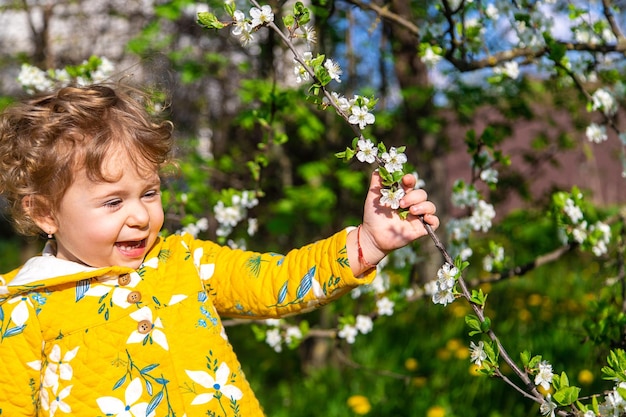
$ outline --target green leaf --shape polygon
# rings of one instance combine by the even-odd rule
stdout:
[[[205,28],[210,29],[222,29],[226,25],[219,21],[216,16],[212,13],[208,12],[199,12],[197,15],[197,23]]]
[[[612,380],[619,382],[626,382],[626,352],[622,349],[617,349],[610,352],[607,358],[608,367],[607,365],[600,370],[603,374],[603,379]]]
[[[592,405],[591,403],[592,409],[596,415],[599,415],[599,407],[598,400],[596,395],[592,396]]]
[[[477,289],[479,290],[472,290],[470,301],[480,306],[484,307],[486,300],[487,296],[483,293],[482,289]]]
[[[318,66],[322,66],[323,62],[325,59],[325,55],[323,54],[318,54],[316,57],[311,59],[309,63],[311,67],[313,67],[317,73],[317,68]]]
[[[474,315],[466,315],[465,317],[465,321],[468,326],[473,330],[475,330],[479,332],[483,332],[481,330],[481,326],[480,321],[478,317]]]
[[[569,405],[573,403],[578,399],[578,395],[581,389],[577,387],[567,387],[559,390],[554,393],[553,398],[559,404],[564,406]]]
[[[485,317],[483,322],[481,322],[480,327],[482,332],[487,332],[490,330],[491,326],[491,321],[489,317]]]
[[[356,152],[351,148],[346,148],[346,150],[342,152],[338,152],[334,154],[336,157],[343,160],[347,162],[349,161],[355,156]]]
[[[454,265],[458,270],[460,275],[462,271],[463,271],[471,264],[467,261],[463,260],[461,256],[457,256],[454,261]]]
[[[542,359],[542,357],[541,355],[537,355],[533,357],[532,357],[530,361],[529,360],[528,368],[531,369],[537,368]]]
[[[283,17],[283,23],[285,27],[289,28],[289,29],[293,27],[295,23],[295,19],[293,15],[287,15]]]

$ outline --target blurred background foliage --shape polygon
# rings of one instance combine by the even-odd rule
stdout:
[[[80,0],[0,1],[0,108],[24,94],[16,80],[22,62],[46,69],[79,64],[93,55],[108,57],[120,72],[115,76],[167,93],[165,114],[177,127],[177,169],[164,185],[165,226],[169,233],[206,216],[211,228],[200,237],[218,239],[212,209],[226,189],[257,190],[261,202],[250,214],[259,220],[259,232],[251,238],[239,227],[230,238],[245,239],[248,249],[282,252],[329,235],[343,227],[359,223],[369,175],[368,168],[340,162],[333,155],[351,144],[354,132],[332,113],[318,110],[305,100],[305,88],[294,82],[292,60],[271,31],[258,31],[259,42],[245,49],[227,31],[203,31],[194,20],[199,6],[221,11],[221,2]],[[314,48],[339,61],[345,71],[337,90],[344,94],[372,94],[379,98],[372,135],[390,146],[407,145],[408,158],[419,174],[442,219],[441,238],[445,240],[445,221],[458,214],[450,204],[450,188],[458,177],[472,182],[471,160],[476,138],[511,157],[512,164],[500,167],[499,187],[481,190],[496,207],[499,221],[488,235],[472,238],[476,253],[466,277],[471,283],[491,278],[481,268],[480,254],[485,254],[489,239],[503,243],[512,265],[523,265],[561,246],[549,210],[551,192],[578,184],[603,215],[617,216],[625,199],[617,138],[597,148],[585,143],[583,131],[592,116],[585,111],[586,97],[557,77],[540,77],[532,71],[515,80],[505,80],[493,86],[485,82],[487,67],[466,71],[446,68],[447,88],[435,85],[432,72],[417,55],[420,42],[443,43],[436,32],[412,33],[410,28],[378,17],[359,1],[315,0],[310,3],[318,38]],[[523,416],[539,414],[538,407],[502,383],[478,376],[469,361],[469,339],[463,317],[470,311],[462,299],[443,309],[424,298],[397,308],[394,316],[377,319],[373,333],[358,336],[354,345],[330,338],[309,338],[297,348],[278,353],[255,337],[249,326],[234,325],[227,329],[246,372],[269,416],[358,415],[387,416]],[[513,353],[526,349],[549,360],[556,371],[566,370],[587,396],[611,387],[598,372],[610,348],[624,345],[621,282],[609,280],[620,273],[620,246],[599,259],[575,250],[526,274],[479,285],[489,294],[488,313],[503,342]],[[427,238],[415,245],[421,262],[393,272],[392,279],[398,286],[429,281],[443,261]],[[41,248],[42,241],[26,241],[14,235],[7,220],[0,225],[0,271],[12,270]],[[429,1],[394,0],[385,6],[419,27],[445,19]],[[302,318],[323,328],[336,326],[336,316],[354,310],[358,302],[349,297]],[[606,82],[623,78],[623,55],[615,67],[603,72]],[[292,3],[270,2],[277,16]],[[502,42],[501,34],[494,32],[489,42]]]

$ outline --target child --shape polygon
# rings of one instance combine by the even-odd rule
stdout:
[[[235,250],[185,235],[159,236],[164,216],[160,199],[159,169],[166,163],[172,144],[170,123],[152,121],[128,88],[95,85],[87,87],[70,87],[11,106],[0,117],[0,190],[7,200],[17,231],[25,235],[45,234],[49,240],[43,252],[18,269],[0,277],[0,415],[13,417],[65,415],[88,416],[263,416],[262,409],[249,386],[225,334],[220,316],[261,319],[303,312],[325,304],[374,277],[374,265],[388,253],[426,234],[420,216],[435,229],[440,225],[433,205],[422,190],[413,190],[415,178],[409,175],[402,180],[407,192],[401,205],[411,209],[407,220],[402,220],[389,208],[380,205],[379,178],[375,173],[365,202],[363,224],[283,255]]]

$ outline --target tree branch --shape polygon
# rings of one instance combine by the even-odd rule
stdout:
[[[550,47],[546,46],[539,48],[534,47],[516,48],[491,54],[482,59],[474,60],[455,57],[458,41],[455,41],[453,29],[454,23],[450,15],[446,14],[450,30],[447,32],[451,38],[449,47],[444,54],[445,58],[457,69],[462,72],[469,72],[485,68],[495,67],[504,62],[508,62],[517,58],[525,58],[530,61],[547,55]],[[556,44],[562,46],[568,51],[572,51],[596,53],[626,53],[626,39],[619,29],[613,15],[610,11],[610,0],[603,0],[605,16],[618,41],[614,44],[598,44],[561,41],[555,40]],[[361,0],[345,0],[346,2],[354,5],[364,10],[375,12],[379,17],[392,23],[400,25],[416,37],[418,43],[421,37],[419,27],[406,19],[388,10],[386,6],[382,7],[372,3],[366,3]]]

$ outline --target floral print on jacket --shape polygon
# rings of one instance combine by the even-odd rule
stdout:
[[[48,245],[43,254],[33,258],[20,268],[0,277],[0,415],[14,416],[211,416],[216,417],[263,416],[262,408],[251,390],[220,321],[222,316],[257,319],[282,317],[321,306],[361,284],[370,282],[374,274],[354,278],[348,262],[345,229],[329,238],[282,255],[235,250],[185,235],[160,238],[137,270],[121,267],[94,268],[55,258],[53,245]]]

